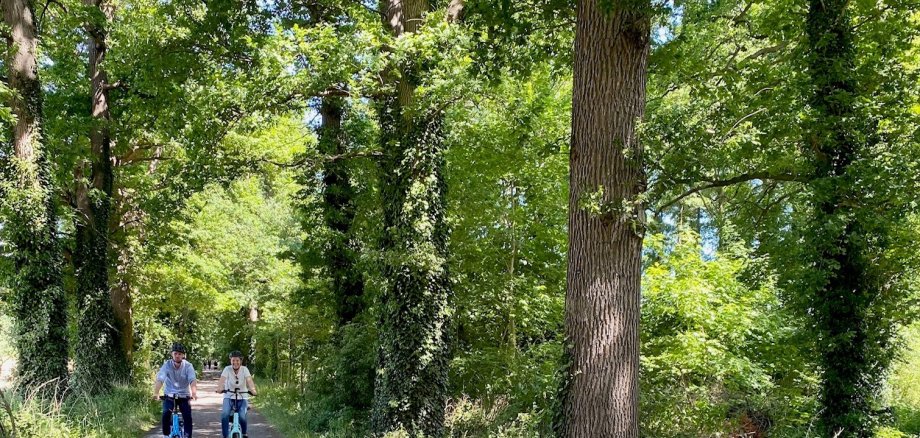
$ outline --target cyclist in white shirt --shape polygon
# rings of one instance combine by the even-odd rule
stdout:
[[[217,392],[229,391],[224,396],[221,419],[222,431],[222,437],[227,438],[229,433],[229,428],[231,405],[234,401],[234,390],[241,392],[248,392],[249,394],[240,394],[237,409],[239,416],[239,420],[244,438],[248,438],[247,431],[247,422],[246,418],[248,409],[248,401],[250,394],[255,395],[257,393],[252,376],[247,367],[242,366],[242,354],[238,351],[234,351],[229,354],[230,360],[230,364],[224,368],[218,383],[218,388]]]

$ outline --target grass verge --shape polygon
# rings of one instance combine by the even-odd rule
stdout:
[[[159,415],[159,406],[149,399],[149,390],[131,386],[118,386],[109,394],[93,398],[81,396],[73,396],[60,400],[45,400],[28,394],[22,396],[9,391],[2,391],[3,401],[0,407],[0,436],[11,436],[14,430],[16,438],[69,438],[73,437],[88,438],[134,438],[153,427]]]

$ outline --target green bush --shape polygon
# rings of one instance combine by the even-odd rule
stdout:
[[[814,407],[815,378],[794,336],[797,332],[779,302],[773,282],[769,278],[755,283],[745,277],[756,277],[760,262],[742,249],[722,248],[718,253],[706,256],[698,234],[684,230],[676,240],[660,235],[648,236],[647,243],[657,258],[649,261],[643,277],[641,385],[641,427],[645,435],[659,437],[684,437],[721,436],[725,434],[768,433],[772,436],[792,436],[806,428]]]
[[[365,436],[367,431],[365,421],[350,417],[348,413],[343,413],[338,409],[330,407],[327,400],[312,397],[313,392],[308,390],[305,395],[296,384],[285,385],[280,383],[259,379],[258,384],[260,394],[258,405],[259,409],[284,437],[291,438],[342,438],[361,437]]]
[[[505,399],[500,399],[485,405],[482,400],[471,400],[464,397],[450,401],[446,417],[446,436],[453,438],[489,437],[500,438],[525,438],[549,435],[547,428],[548,422],[541,413],[520,412],[514,413],[518,409],[510,409]],[[509,418],[510,412],[515,415]]]

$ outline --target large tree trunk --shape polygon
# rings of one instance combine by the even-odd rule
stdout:
[[[56,232],[57,220],[48,158],[41,142],[42,98],[36,56],[38,41],[32,4],[27,0],[2,0],[4,22],[9,28],[7,67],[9,71],[9,87],[14,93],[9,105],[17,120],[12,129],[12,159],[2,165],[9,171],[10,182],[7,193],[0,193],[8,217],[2,231],[8,236],[9,249],[14,266],[11,303],[16,322],[15,343],[19,353],[18,370],[20,387],[31,389],[56,379],[61,383],[66,382],[68,351],[66,332],[66,303],[63,289],[61,263],[63,257]],[[45,385],[49,393],[56,393],[56,384]]]
[[[361,272],[356,268],[356,253],[351,242],[352,234],[351,230],[355,215],[355,193],[350,181],[346,160],[330,160],[325,163],[323,171],[323,203],[325,223],[332,233],[326,255],[326,263],[332,282],[333,294],[336,301],[335,310],[339,326],[343,326],[351,322],[364,308],[363,298],[364,282]],[[322,126],[319,130],[319,148],[321,153],[330,156],[340,156],[347,152],[347,148],[341,124],[344,111],[344,100],[340,97],[325,97],[319,107],[322,118]]]
[[[93,393],[105,392],[115,382],[127,379],[130,367],[127,363],[120,329],[113,307],[113,298],[110,294],[109,269],[109,220],[114,179],[112,166],[108,82],[103,63],[107,52],[106,30],[96,19],[88,22],[89,72],[91,83],[91,114],[93,122],[90,128],[91,160],[91,174],[86,182],[81,170],[77,171],[76,203],[80,214],[76,229],[76,248],[74,260],[76,271],[80,318],[78,324],[78,344],[76,350],[76,382],[81,389]],[[97,0],[87,0],[86,4],[94,7],[107,23],[112,18],[112,6]],[[105,361],[97,361],[101,357],[106,357]]]
[[[114,285],[110,289],[110,297],[116,324],[116,330],[118,331],[123,355],[129,375],[133,367],[134,338],[133,321],[133,310],[132,287],[129,274],[127,270],[125,257],[129,257],[124,252],[119,249],[116,253],[116,258],[118,261],[116,268],[116,280]]]
[[[813,91],[811,102],[815,115],[809,134],[816,173],[811,184],[813,214],[805,231],[806,246],[813,250],[800,273],[810,278],[801,280],[810,299],[809,310],[818,331],[817,340],[822,381],[820,423],[825,437],[868,438],[874,436],[875,423],[873,405],[891,356],[883,351],[890,343],[891,327],[879,326],[871,308],[879,300],[880,288],[873,284],[867,273],[869,262],[864,252],[877,245],[884,245],[884,239],[872,239],[873,232],[862,223],[864,216],[853,206],[872,198],[864,195],[849,168],[866,146],[861,125],[867,118],[860,115],[858,110],[855,56],[850,19],[847,13],[848,2],[844,0],[810,0],[806,28],[810,50],[809,69]]]
[[[363,325],[348,327],[352,323],[364,324],[355,320],[365,310],[364,283],[363,274],[357,266],[359,250],[355,242],[353,228],[356,211],[356,193],[351,181],[351,172],[349,160],[342,158],[349,152],[349,140],[342,124],[348,107],[344,93],[331,93],[321,98],[319,108],[323,123],[317,130],[319,152],[325,156],[322,172],[322,210],[325,224],[329,231],[329,236],[324,254],[324,263],[331,282],[331,289],[337,326],[332,339],[332,347],[341,353],[335,358],[339,362],[338,373],[332,384],[327,386],[329,396],[343,406],[359,411],[365,411],[371,406],[373,394],[368,389],[373,387],[375,367],[364,360],[357,360],[347,352],[347,346],[356,341],[355,336],[368,330]],[[305,5],[310,14],[310,25],[341,27],[340,15],[344,13],[338,7],[318,2]],[[375,353],[368,350],[367,355]]]
[[[115,231],[111,225],[117,218],[112,215],[116,211],[113,196],[115,177],[114,161],[112,157],[112,142],[110,126],[112,121],[109,109],[109,90],[112,86],[103,65],[108,47],[106,28],[94,29],[90,26],[90,72],[92,95],[92,105],[91,114],[94,120],[90,133],[94,162],[94,185],[105,193],[105,201],[98,206],[99,212],[94,219],[97,240],[100,236],[105,236],[105,243],[107,248],[105,260],[98,260],[108,268],[113,267],[107,255],[115,254],[115,281],[112,285],[112,276],[108,277],[107,287],[109,291],[110,304],[113,310],[115,327],[120,354],[113,357],[113,361],[121,361],[123,364],[116,364],[116,371],[123,374],[123,378],[130,378],[134,345],[133,318],[130,278],[125,270],[129,256],[123,247],[116,251],[112,242]],[[87,4],[95,5],[108,24],[114,17],[114,6],[102,0],[88,0]]]
[[[605,11],[602,0],[582,0],[578,6],[574,67],[572,141],[570,160],[569,237],[566,306],[565,313],[569,375],[564,391],[563,420],[558,432],[565,437],[638,437],[638,396],[641,253],[645,222],[643,203],[638,199],[644,190],[643,150],[637,139],[636,126],[644,113],[650,26],[649,11],[633,3],[614,1]]]
[[[330,160],[325,163],[323,171],[323,205],[326,224],[330,231],[330,237],[325,255],[327,269],[332,281],[332,290],[335,300],[335,310],[338,326],[333,338],[333,344],[339,352],[354,340],[355,334],[363,332],[365,327],[348,327],[362,312],[365,307],[364,298],[364,280],[361,272],[356,265],[358,249],[354,248],[352,227],[355,215],[355,192],[351,184],[347,160]],[[358,411],[366,410],[371,406],[373,395],[368,389],[373,387],[375,368],[366,361],[352,360],[343,357],[342,367],[333,387],[336,397],[342,404]],[[344,100],[340,97],[327,97],[322,100],[320,110],[323,120],[319,133],[319,150],[327,156],[342,156],[348,149],[341,124],[344,111]]]
[[[371,427],[377,435],[402,428],[414,435],[441,436],[443,429],[448,358],[449,290],[447,267],[447,226],[445,222],[446,190],[443,173],[444,156],[441,114],[437,109],[419,108],[415,100],[415,89],[424,72],[415,66],[401,69],[398,76],[389,71],[386,75],[395,92],[378,101],[383,157],[381,163],[381,192],[386,233],[383,240],[387,283],[381,297],[380,310],[378,370]],[[430,4],[424,0],[389,0],[381,3],[386,27],[397,36],[417,31]]]

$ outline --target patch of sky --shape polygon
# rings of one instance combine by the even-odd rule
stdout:
[[[308,106],[304,112],[301,119],[303,124],[313,129],[317,129],[321,126],[322,118],[318,110],[316,109],[319,103],[319,99],[313,97],[310,101]]]
[[[673,40],[676,36],[676,31],[681,25],[684,14],[684,5],[675,4],[674,0],[667,0],[662,4],[662,8],[665,12],[664,19],[654,22],[652,30],[652,38],[653,46],[661,46]]]

